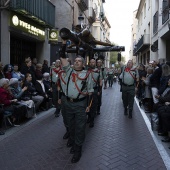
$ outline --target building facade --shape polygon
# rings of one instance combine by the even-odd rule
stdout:
[[[136,38],[133,43],[133,55],[136,56],[136,63],[139,63],[148,64],[148,63],[150,59],[150,48],[151,44],[152,28],[151,7],[151,1],[149,0],[141,0],[139,4],[138,11],[137,9],[136,15],[136,19],[138,20],[137,24],[133,24],[136,25],[137,25],[136,34]],[[134,21],[136,22],[135,19]]]
[[[159,60],[160,62],[161,63],[166,61],[170,61],[170,47],[169,49],[170,43],[170,21],[169,17],[170,1],[168,0],[141,0],[137,11],[136,18],[138,21],[138,27],[136,31],[136,46],[131,48],[134,50],[134,56],[136,56],[136,61],[139,63],[147,64],[151,60]]]
[[[17,64],[21,65],[24,61],[26,57],[37,58],[40,63],[45,59],[50,60],[50,45],[48,42],[48,29],[55,28],[55,7],[50,1],[46,0],[33,0],[33,1],[11,0],[6,8],[1,9],[1,28],[0,32],[1,36],[0,35],[1,44],[0,42],[1,50],[0,52],[1,56],[1,61],[5,64]],[[4,4],[1,4],[1,8],[2,6]]]

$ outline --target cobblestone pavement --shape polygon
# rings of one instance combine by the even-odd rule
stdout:
[[[65,129],[62,120],[62,115],[58,118],[54,117],[53,111],[49,112],[38,118],[31,123],[21,127],[9,135],[10,129],[5,133],[6,137],[0,137],[0,170],[75,170],[147,170],[167,170],[151,135],[136,104],[134,105],[133,119],[128,119],[123,113],[123,109],[121,97],[118,84],[114,84],[112,88],[109,88],[103,91],[103,104],[101,110],[101,115],[97,116],[95,120],[95,126],[91,130],[87,125],[87,131],[86,140],[83,147],[83,151],[81,159],[77,164],[71,164],[71,160],[72,156],[69,152],[70,149],[66,147],[66,141],[62,139]]]

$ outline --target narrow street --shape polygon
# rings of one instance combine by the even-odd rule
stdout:
[[[87,124],[87,131],[86,140],[84,144],[82,156],[79,162],[75,164],[71,163],[72,155],[69,153],[70,149],[65,146],[67,141],[62,139],[63,135],[65,132],[65,128],[62,121],[62,115],[58,118],[54,118],[54,108],[47,112],[49,113],[44,113],[43,116],[39,116],[30,123],[23,125],[18,128],[12,128],[8,130],[4,136],[0,136],[0,170],[134,170],[164,170],[168,169],[165,164],[156,146],[151,134],[148,129],[141,113],[136,103],[135,104],[133,114],[133,119],[128,119],[128,117],[124,116],[123,111],[124,111],[121,98],[121,94],[119,91],[119,86],[116,82],[111,89],[110,87],[103,91],[101,114],[95,118],[95,127],[90,129]]]

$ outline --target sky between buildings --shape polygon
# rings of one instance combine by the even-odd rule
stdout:
[[[125,52],[122,53],[123,56],[129,57],[129,53],[131,42],[131,26],[133,23],[133,11],[137,10],[139,5],[140,0],[105,0],[104,7],[108,20],[111,26],[110,35],[110,41],[115,43],[120,46],[125,46]]]

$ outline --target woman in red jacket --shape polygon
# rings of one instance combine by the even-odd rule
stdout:
[[[4,110],[7,111],[11,112],[12,113],[11,122],[12,120],[12,125],[14,126],[18,126],[18,117],[19,119],[21,108],[19,111],[17,108],[15,104],[17,104],[17,99],[14,99],[14,98],[10,90],[9,89],[9,80],[5,78],[1,78],[3,79],[0,79],[0,104],[3,104],[4,106]]]

